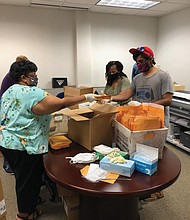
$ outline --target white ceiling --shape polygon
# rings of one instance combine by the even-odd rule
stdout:
[[[100,13],[121,14],[128,15],[155,16],[157,17],[165,15],[173,12],[179,10],[189,7],[190,7],[190,0],[162,0],[161,3],[146,10],[130,9],[125,8],[113,7],[98,6],[95,4],[99,1],[97,0],[0,0],[0,6],[1,4],[8,5],[19,5],[31,7],[43,7],[54,8],[72,10],[82,10]]]

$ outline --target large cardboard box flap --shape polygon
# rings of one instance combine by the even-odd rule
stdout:
[[[118,112],[117,108],[116,110],[116,107],[113,106],[108,104],[101,104],[95,103],[95,104],[89,107],[89,108],[95,112],[104,113],[112,113],[114,114]]]
[[[70,117],[76,121],[88,121],[90,120],[89,117],[87,117],[83,116],[86,114],[89,116],[88,114],[93,113],[93,117],[90,117],[93,121],[94,118],[100,117],[104,117],[108,115],[112,115],[118,112],[115,107],[112,106],[107,104],[101,104],[95,103],[95,104],[91,106],[88,108],[83,108],[79,109],[69,110],[63,112],[64,114]],[[90,115],[92,116],[92,114]]]

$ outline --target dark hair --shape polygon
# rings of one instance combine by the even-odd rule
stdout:
[[[36,72],[38,69],[37,67],[33,62],[29,61],[17,61],[19,62],[15,62],[11,65],[10,69],[9,73],[10,71],[10,76],[16,81],[14,82],[19,82],[21,78],[22,75],[28,76],[28,74],[32,72]]]
[[[106,66],[106,71],[105,76],[107,81],[107,85],[111,86],[113,82],[117,79],[124,77],[128,77],[127,76],[124,72],[123,74],[123,64],[121,62],[117,61],[110,61]],[[111,66],[115,65],[117,69],[118,72],[113,75],[110,75],[109,71],[111,67]]]
[[[136,51],[135,53],[134,51],[133,58],[136,62],[137,57],[140,55],[147,60],[150,58],[149,56],[140,51]],[[152,62],[155,66],[156,63],[154,59],[152,59]]]

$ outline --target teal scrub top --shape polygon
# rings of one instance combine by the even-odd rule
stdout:
[[[29,154],[39,154],[46,153],[48,150],[49,124],[52,116],[47,114],[43,115],[37,115],[32,112],[32,108],[46,97],[48,93],[39,88],[32,86],[26,86],[18,84],[13,84],[3,95],[1,101],[1,125],[6,127],[0,131],[0,140],[1,146],[5,148],[10,149],[25,151]]]

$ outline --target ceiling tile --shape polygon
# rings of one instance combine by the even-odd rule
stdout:
[[[29,7],[30,3],[30,0],[0,0],[0,4],[15,5],[28,5]]]
[[[151,11],[151,10],[166,11],[172,11],[181,9],[186,7],[185,5],[181,4],[172,3],[168,3],[164,2],[164,3],[159,4],[148,9]]]
[[[150,11],[144,10],[140,10],[142,11],[138,13],[135,15],[144,16],[150,16],[159,17],[164,15],[168,13],[167,11],[156,11],[152,10]]]
[[[190,0],[166,0],[166,2],[173,3],[187,4],[189,4],[190,6]]]
[[[138,12],[142,10],[134,9],[120,8],[118,8],[114,10],[113,13],[114,14],[121,14],[132,15],[136,15],[138,13],[140,13]]]
[[[47,5],[61,6],[63,3],[62,1],[58,0],[32,0],[31,2],[32,4]]]
[[[91,6],[90,11],[94,12],[107,13],[111,13],[116,9],[113,7],[100,6],[96,6],[96,5],[92,7]]]
[[[133,15],[154,16],[161,16],[187,7],[187,5],[190,6],[190,0],[162,0],[161,3],[146,10],[129,9],[125,8],[114,7],[98,6],[95,4],[100,0],[0,0],[0,4],[15,5],[35,6],[42,7],[47,7],[56,8],[78,10],[80,7],[82,11],[84,7],[86,9],[90,10],[89,11],[102,13],[119,14]]]
[[[83,4],[75,3],[71,3],[65,2],[65,4],[64,2],[62,6],[64,7],[68,7],[81,8],[87,8],[87,9],[91,7],[93,5],[87,4]]]
[[[86,4],[94,5],[100,0],[77,0],[79,1],[75,0],[65,0],[65,2],[69,3],[73,3]]]

